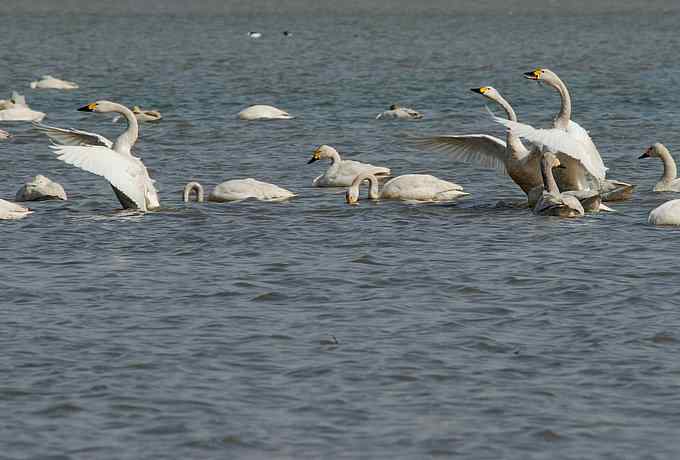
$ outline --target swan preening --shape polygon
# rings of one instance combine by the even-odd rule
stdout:
[[[219,202],[239,201],[249,199],[256,199],[262,201],[278,201],[293,198],[295,194],[285,189],[272,184],[259,181],[251,178],[243,179],[230,180],[217,185],[208,197],[208,201]],[[195,193],[196,201],[200,202],[204,202],[204,189],[200,183],[193,181],[186,184],[183,193],[183,198],[184,202],[190,201],[192,193]]]
[[[67,200],[67,197],[63,187],[59,184],[42,175],[38,175],[32,179],[32,181],[25,184],[17,191],[15,199],[18,201],[33,201],[56,200]]]
[[[425,202],[435,202],[450,201],[468,195],[460,185],[440,179],[431,175],[417,174],[408,174],[396,177],[386,182],[380,191],[378,177],[369,172],[363,172],[356,176],[346,193],[346,200],[348,204],[356,204],[359,199],[359,188],[362,182],[369,181],[369,190],[368,195],[370,200],[386,199]]]
[[[357,175],[364,173],[369,173],[381,178],[388,177],[391,173],[389,168],[377,166],[352,160],[342,160],[336,149],[327,145],[320,145],[313,153],[307,164],[324,159],[329,159],[332,163],[324,173],[313,180],[313,185],[317,187],[346,187],[352,184]]]
[[[412,109],[393,104],[389,108],[388,110],[380,113],[376,116],[376,119],[390,119],[409,120],[413,120],[422,119],[423,117],[422,113]]]
[[[46,115],[45,113],[33,110],[29,108],[24,96],[16,92],[13,92],[10,100],[4,100],[0,101],[0,121],[41,121]]]
[[[0,199],[0,220],[15,220],[20,219],[25,217],[33,212],[29,209],[12,202]]]
[[[140,159],[132,155],[131,150],[137,139],[139,130],[137,120],[133,113],[126,106],[108,101],[98,101],[77,109],[80,111],[102,113],[119,113],[128,121],[128,128],[113,142],[100,135],[77,130],[57,128],[35,124],[36,128],[48,135],[57,145],[51,146],[61,161],[105,178],[111,185],[123,208],[128,209],[138,209],[144,211],[161,207],[153,181],[150,177],[146,168]]]
[[[254,120],[293,119],[294,117],[289,114],[289,113],[275,107],[267,105],[253,105],[245,109],[238,113],[238,117],[243,120],[253,121]]]
[[[76,83],[59,79],[48,75],[44,75],[41,80],[34,81],[29,84],[32,89],[52,89],[67,90],[78,89],[79,87]]]
[[[639,158],[640,159],[652,157],[658,157],[662,160],[664,168],[663,174],[661,178],[656,184],[652,190],[656,192],[680,192],[680,178],[677,178],[677,170],[676,165],[668,149],[662,144],[657,142],[648,148]]]

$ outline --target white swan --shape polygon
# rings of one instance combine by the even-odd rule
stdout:
[[[251,38],[257,39],[262,37],[262,33],[258,32],[256,32],[252,31],[248,33],[248,36]]]
[[[16,92],[13,92],[10,101],[4,100],[2,106],[6,108],[0,111],[0,121],[40,121],[47,115],[44,113],[30,109],[27,104],[24,96]]]
[[[159,121],[162,117],[159,111],[155,110],[144,110],[137,106],[133,106],[132,111],[139,122],[152,122]],[[123,118],[122,116],[117,116],[111,121],[116,122]]]
[[[291,198],[297,196],[290,191],[272,184],[259,181],[251,178],[244,179],[230,180],[217,185],[208,197],[208,201],[219,202],[238,201],[248,199],[256,199],[262,201],[279,201]],[[183,193],[183,201],[189,202],[192,192],[196,192],[196,201],[200,202],[204,202],[204,194],[202,185],[194,181],[188,183],[185,187]]]
[[[664,172],[659,182],[654,186],[653,191],[658,192],[680,192],[680,178],[677,178],[677,170],[676,165],[668,149],[662,144],[657,142],[648,148],[638,159],[653,157],[654,156],[658,157],[662,160],[664,167]]]
[[[9,133],[3,130],[0,130],[0,140],[5,140],[10,138],[11,137]]]
[[[675,199],[662,204],[650,212],[648,218],[648,223],[654,225],[673,225],[675,226],[680,225],[680,199]]]
[[[104,113],[112,112],[122,114],[128,122],[128,128],[116,139],[115,143],[100,135],[78,130],[57,128],[37,124],[33,126],[46,134],[59,145],[51,146],[58,155],[58,159],[79,168],[103,177],[110,183],[123,208],[128,209],[138,209],[144,211],[160,207],[157,192],[145,166],[140,159],[132,155],[131,150],[137,139],[139,131],[137,119],[127,107],[108,101],[98,101],[77,109],[81,111]]]
[[[289,113],[272,106],[266,105],[254,105],[245,109],[238,113],[238,117],[243,120],[249,120],[247,121],[258,120],[287,119],[295,118],[289,114]]]
[[[324,173],[313,180],[313,185],[317,187],[346,187],[352,184],[357,175],[361,173],[370,173],[378,177],[383,178],[389,176],[391,172],[390,168],[376,166],[352,160],[342,160],[337,150],[330,146],[326,145],[320,145],[314,152],[307,164],[323,159],[327,159],[331,160],[331,165]]]
[[[555,180],[552,171],[554,167],[561,167],[560,161],[555,154],[549,152],[544,154],[541,163],[541,171],[543,178],[544,186],[544,190],[533,210],[535,214],[563,217],[579,217],[584,215],[584,209],[582,205],[575,196],[565,193],[561,193]]]
[[[15,198],[18,201],[33,201],[56,200],[68,200],[63,186],[58,183],[51,180],[47,177],[42,175],[37,175],[32,180],[32,181],[25,184],[17,191]]]
[[[541,152],[537,149],[530,151],[524,146],[518,136],[509,129],[506,134],[506,141],[485,134],[451,135],[440,136],[415,140],[417,144],[447,153],[453,160],[476,164],[483,167],[506,171],[513,181],[528,195],[532,189],[543,186],[540,169]],[[517,117],[512,107],[501,95],[496,89],[490,86],[475,88],[470,90],[478,93],[499,104],[505,111],[509,120],[517,121]]]
[[[388,119],[411,120],[423,119],[423,114],[415,110],[408,108],[402,107],[396,104],[394,104],[389,107],[389,110],[381,112],[376,117],[376,119]]]
[[[78,89],[79,87],[76,83],[59,79],[48,75],[44,75],[41,80],[34,81],[29,84],[32,89],[52,89],[67,90]]]
[[[369,172],[358,174],[346,192],[346,203],[355,205],[359,199],[359,186],[365,180],[369,180],[369,199],[375,200],[382,199],[427,202],[434,202],[451,201],[470,194],[463,191],[463,187],[457,184],[440,179],[431,175],[415,174],[409,174],[396,177],[388,181],[383,187],[382,191],[379,190],[379,182],[376,176]]]
[[[20,219],[25,217],[33,212],[29,209],[12,202],[0,199],[0,220],[15,220]]]

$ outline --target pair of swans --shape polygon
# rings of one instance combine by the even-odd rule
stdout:
[[[122,115],[128,123],[127,129],[113,142],[101,135],[79,130],[58,128],[34,123],[35,128],[46,134],[56,145],[51,146],[57,155],[57,159],[104,178],[110,183],[118,200],[125,209],[135,209],[146,211],[160,207],[158,194],[145,166],[140,159],[132,155],[131,150],[138,138],[139,130],[138,122],[133,112],[123,105],[108,101],[100,100],[77,109],[81,111],[100,113],[116,113]]]
[[[24,96],[14,91],[11,96],[10,100],[4,100],[0,101],[0,121],[41,121],[46,115],[45,113],[33,110],[29,108]]]
[[[311,159],[306,163],[310,164],[323,159],[327,159],[331,161],[331,165],[324,173],[313,180],[313,186],[320,187],[346,187],[351,185],[359,174],[368,173],[380,178],[388,177],[391,173],[390,169],[385,167],[377,166],[352,160],[342,160],[337,150],[329,145],[322,145],[313,151]]]
[[[59,79],[48,75],[44,75],[41,80],[34,81],[29,84],[32,89],[50,89],[69,90],[78,89],[79,87],[76,83]]]
[[[606,169],[588,133],[571,119],[571,100],[565,84],[549,69],[537,69],[524,75],[528,78],[543,81],[558,90],[561,98],[561,108],[555,120],[553,129],[541,130],[517,122],[517,117],[512,107],[495,88],[488,86],[472,90],[499,104],[506,112],[507,120],[494,116],[494,120],[510,128],[506,135],[506,141],[484,134],[458,135],[442,136],[418,140],[421,145],[446,152],[455,160],[478,164],[483,167],[505,170],[514,182],[527,194],[534,188],[542,185],[540,173],[540,164],[541,154],[545,151],[555,151],[568,173],[559,175],[558,180],[560,187],[571,190],[588,190],[592,185],[607,192],[605,200],[626,199],[632,192],[633,186],[615,181],[606,181],[605,176]],[[519,138],[524,138],[534,144],[532,151],[526,148]],[[590,183],[591,177],[596,184]]]
[[[398,104],[392,104],[388,110],[382,112],[376,116],[376,119],[388,119],[411,120],[423,119],[423,114],[415,110],[397,105]]]
[[[254,120],[293,119],[294,117],[289,114],[289,113],[275,107],[267,105],[254,105],[245,109],[238,113],[238,117],[243,120],[253,121]]]
[[[363,172],[356,176],[346,193],[346,203],[355,205],[359,199],[359,188],[362,182],[369,181],[369,190],[368,195],[371,200],[385,199],[422,202],[436,202],[451,201],[470,194],[463,191],[463,187],[457,184],[440,179],[430,175],[418,174],[409,174],[396,177],[388,181],[380,191],[378,178],[370,172]]]

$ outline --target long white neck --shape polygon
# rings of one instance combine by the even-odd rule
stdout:
[[[359,174],[353,181],[349,189],[358,196],[359,192],[359,187],[363,181],[368,180],[369,182],[369,191],[368,193],[369,199],[375,200],[379,199],[380,195],[379,188],[379,182],[375,175],[367,172]]]
[[[331,165],[335,165],[340,163],[341,162],[341,158],[339,154],[336,150],[333,149],[328,151],[328,156],[327,156],[331,161]]]
[[[562,80],[555,76],[555,77],[545,82],[559,91],[561,101],[561,107],[559,112],[554,121],[554,127],[560,129],[567,129],[568,126],[571,119],[572,110],[571,105],[571,100],[569,92],[566,86]]]
[[[670,153],[665,146],[659,146],[656,150],[657,153],[662,160],[664,165],[664,172],[662,178],[662,180],[667,182],[672,181],[677,178],[677,170],[676,165]]]
[[[526,154],[528,151],[519,138],[513,131],[508,129],[506,136],[506,142],[511,151],[511,155],[518,160],[524,155],[521,154]],[[511,105],[499,94],[495,98],[496,101],[505,111],[509,120],[517,122],[517,117],[515,112]]]
[[[544,157],[541,161],[541,173],[543,178],[544,188],[547,191],[552,194],[559,194],[560,192],[557,184],[554,178],[552,171],[552,163],[550,159]]]
[[[128,127],[116,140],[112,149],[123,154],[131,155],[131,149],[137,140],[138,139],[139,131],[138,122],[133,112],[123,105],[118,104],[114,104],[114,108],[113,112],[120,113],[127,121]]]
[[[199,203],[204,201],[204,193],[203,188],[200,183],[196,182],[190,182],[185,185],[183,196],[183,202],[189,202],[191,194],[194,190],[196,193],[196,199]]]

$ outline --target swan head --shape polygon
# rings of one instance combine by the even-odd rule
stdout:
[[[645,150],[645,151],[638,159],[648,158],[656,156],[659,157],[661,151],[667,150],[665,146],[662,143],[656,142]]]
[[[474,88],[469,89],[473,92],[478,93],[490,99],[495,100],[500,96],[500,95],[497,90],[493,87],[489,86],[483,86],[485,87],[475,88]]]
[[[312,156],[306,164],[310,164],[316,161],[326,158],[334,158],[334,154],[337,155],[337,151],[333,148],[327,145],[321,145],[314,151]]]
[[[538,81],[542,81],[548,83],[554,83],[560,81],[558,76],[554,72],[549,69],[545,68],[537,68],[529,72],[523,73],[524,77],[530,80]]]
[[[359,199],[359,189],[358,187],[350,186],[347,191],[345,195],[346,200],[347,204],[354,205],[358,203]]]
[[[78,111],[91,112],[104,113],[117,111],[117,107],[119,107],[119,105],[109,101],[101,100],[86,105],[77,109]]]

